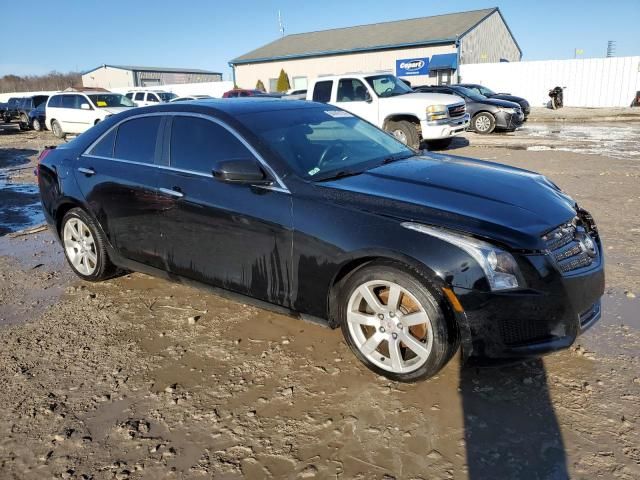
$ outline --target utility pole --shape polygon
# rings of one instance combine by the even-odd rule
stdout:
[[[609,40],[607,44],[607,52],[606,57],[609,58],[616,56],[615,55],[616,43],[617,42],[613,40]]]
[[[284,36],[285,30],[284,24],[282,20],[281,12],[282,11],[278,10],[278,17],[279,29],[281,36]]]

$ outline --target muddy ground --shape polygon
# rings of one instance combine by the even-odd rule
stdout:
[[[640,162],[631,156],[550,150],[526,150],[529,139],[488,142],[471,134],[455,143],[450,153],[488,159],[543,172],[575,197],[598,221],[606,249],[607,290],[603,319],[569,350],[521,365],[488,369],[462,368],[457,358],[434,379],[416,384],[398,384],[374,375],[355,360],[342,339],[341,333],[210,290],[185,286],[134,273],[99,284],[84,283],[72,275],[49,231],[12,238],[4,234],[39,222],[33,199],[31,165],[41,146],[54,143],[52,135],[0,130],[0,224],[5,228],[0,245],[0,478],[151,478],[289,478],[434,479],[573,478],[634,479],[640,477],[640,298],[639,242]]]

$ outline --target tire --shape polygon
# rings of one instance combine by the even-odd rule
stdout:
[[[492,133],[495,129],[495,123],[496,125],[495,117],[491,114],[487,112],[482,112],[474,116],[472,120],[472,127],[474,131],[480,134],[488,134]]]
[[[101,230],[91,216],[80,208],[73,208],[64,215],[60,229],[60,236],[66,258],[73,271],[81,278],[86,281],[95,282],[110,278],[116,274],[116,268],[110,260],[106,248],[106,242]]]
[[[418,149],[420,145],[420,136],[417,128],[415,124],[408,121],[403,120],[396,122],[387,122],[386,131],[391,134],[397,139],[404,143],[411,148]]]
[[[53,132],[53,133],[57,138],[64,139],[66,136],[59,123],[55,120],[54,119],[51,123],[51,128]]]
[[[443,138],[445,139],[432,140],[428,141],[427,144],[429,150],[443,150],[447,148],[452,144],[453,138]]]
[[[447,319],[443,310],[444,301],[435,288],[417,272],[394,262],[374,262],[366,265],[351,273],[337,285],[338,291],[336,312],[345,340],[357,358],[373,371],[394,381],[413,382],[429,378],[441,370],[452,357],[458,346],[456,329]],[[371,308],[363,293],[369,291],[378,302],[377,307]],[[397,309],[389,308],[389,297],[395,290],[399,305]]]
[[[41,123],[38,118],[34,118],[32,124],[32,126],[34,130],[39,132],[43,130],[42,124]]]
[[[28,130],[29,128],[29,121],[27,116],[23,114],[22,113],[19,117],[19,126],[20,130]]]

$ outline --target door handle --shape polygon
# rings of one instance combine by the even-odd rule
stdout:
[[[91,176],[96,174],[95,170],[91,168],[87,168],[79,167],[77,170],[82,173],[88,176]]]
[[[172,196],[176,198],[180,198],[184,197],[184,193],[181,192],[174,189],[160,188],[159,189],[160,192],[170,196]]]

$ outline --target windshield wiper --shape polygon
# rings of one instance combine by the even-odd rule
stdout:
[[[332,180],[358,175],[364,172],[361,170],[341,170],[336,173],[329,176],[318,178],[320,179],[314,180],[317,182],[322,182]]]
[[[415,154],[413,153],[404,153],[402,154],[394,155],[384,158],[380,165],[383,165],[391,163],[397,161],[406,159],[415,156]]]

